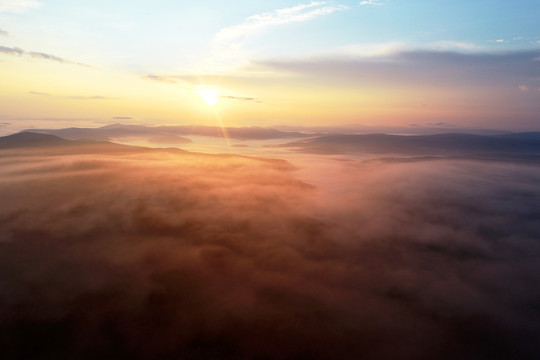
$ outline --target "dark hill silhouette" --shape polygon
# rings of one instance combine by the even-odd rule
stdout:
[[[81,140],[68,140],[57,136],[25,131],[8,136],[0,137],[0,156],[52,155],[97,154],[127,155],[138,153],[149,153],[156,154],[163,153],[207,158],[210,159],[248,159],[257,161],[259,163],[271,164],[276,167],[290,170],[295,168],[285,160],[280,159],[264,158],[234,154],[207,154],[188,151],[174,147],[170,148],[156,148],[118,144],[107,141]]]
[[[294,132],[282,131],[270,128],[256,127],[227,127],[224,130],[217,126],[158,126],[152,127],[148,126],[136,125],[113,124],[97,128],[81,128],[47,129],[34,129],[26,131],[44,133],[59,136],[66,139],[77,140],[83,139],[98,140],[112,140],[116,138],[131,137],[143,138],[155,143],[181,144],[190,143],[190,139],[182,136],[194,135],[198,136],[223,137],[225,132],[228,137],[239,140],[250,140],[287,139],[299,138],[313,136],[298,132]]]
[[[105,141],[81,140],[69,140],[53,135],[25,131],[0,138],[0,150],[8,151],[12,150],[17,151],[39,151],[45,153],[96,153],[115,152],[138,151],[146,149],[142,147],[123,145]],[[174,150],[183,151],[179,149]]]
[[[61,138],[57,136],[39,133],[27,132],[22,132],[7,136],[0,137],[0,149],[21,148],[35,147],[52,146],[67,146],[72,145],[72,141]]]
[[[379,154],[426,155],[455,155],[478,154],[491,154],[495,153],[506,154],[540,154],[540,133],[520,133],[490,136],[452,133],[445,134],[410,136],[377,134],[357,135],[329,135],[285,144],[279,146],[295,148],[300,151],[327,154],[342,154],[346,153]]]
[[[40,129],[24,130],[28,131],[49,134],[59,136],[66,139],[75,140],[87,140],[108,141],[117,138],[130,137],[145,138],[152,142],[159,143],[181,144],[190,143],[190,139],[178,136],[170,132],[160,130],[156,128],[137,125],[129,125],[114,124],[96,128],[78,128],[74,127],[61,129]]]

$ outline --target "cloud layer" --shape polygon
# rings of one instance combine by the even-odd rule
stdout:
[[[366,53],[361,49],[343,54],[310,59],[289,61],[283,60],[265,60],[254,63],[260,67],[294,72],[316,77],[321,80],[328,79],[335,79],[339,81],[357,82],[361,81],[367,84],[379,84],[411,86],[421,85],[446,86],[464,85],[471,86],[495,86],[506,85],[514,88],[526,81],[537,84],[540,73],[540,64],[533,59],[538,56],[539,51],[525,51],[502,53],[483,53],[479,52],[471,53],[431,50],[407,50],[390,48],[377,53]]]
[[[229,156],[210,156],[154,151],[53,156],[44,155],[42,150],[3,151],[0,163],[0,247],[0,334],[0,344],[7,358],[75,358],[296,359],[300,358],[345,359],[533,358],[540,355],[536,340],[540,333],[540,312],[538,308],[540,272],[539,173],[535,166],[464,161],[394,163],[321,162],[313,165],[310,185],[296,179],[289,162]]]

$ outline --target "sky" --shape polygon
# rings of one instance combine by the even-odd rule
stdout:
[[[0,127],[2,132],[35,127],[99,126],[115,123],[154,125],[176,125],[181,124],[243,126],[343,126],[347,125],[497,129],[515,131],[540,131],[540,27],[537,20],[540,9],[539,1],[432,1],[410,0],[316,1],[172,1],[0,0]]]

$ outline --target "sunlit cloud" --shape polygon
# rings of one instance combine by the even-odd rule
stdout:
[[[214,41],[219,44],[239,41],[252,36],[262,31],[272,27],[289,23],[308,21],[337,11],[349,8],[344,5],[324,6],[328,3],[321,1],[314,1],[308,4],[302,4],[292,7],[280,9],[271,12],[267,12],[251,16],[245,19],[242,23],[221,29],[215,36]]]
[[[0,0],[0,12],[20,13],[32,8],[36,8],[41,6],[40,2],[32,0]]]
[[[482,46],[469,42],[445,40],[421,44],[402,42],[373,43],[371,44],[352,44],[340,47],[325,54],[329,57],[383,57],[390,56],[409,51],[440,51],[472,53],[484,50]],[[324,57],[324,54],[319,55]]]
[[[245,64],[250,55],[245,46],[253,37],[272,28],[292,23],[306,22],[312,20],[334,13],[334,12],[349,9],[347,5],[330,5],[325,1],[313,1],[306,4],[301,4],[286,8],[279,9],[250,16],[245,19],[241,23],[224,28],[216,33],[211,43],[214,53],[212,58],[209,62],[209,67],[220,68],[230,68]]]
[[[359,5],[363,6],[368,5],[374,5],[378,6],[383,5],[383,3],[376,0],[364,0],[359,3]]]
[[[471,42],[458,41],[454,41],[444,40],[445,41],[440,41],[429,43],[424,47],[434,50],[443,51],[472,51],[470,52],[476,51],[480,51],[484,48],[478,45]],[[417,49],[421,48],[421,46],[417,46]]]
[[[67,99],[80,100],[113,100],[117,99],[117,98],[98,95],[88,96],[75,95],[71,96],[59,96],[48,93],[36,91],[31,91],[28,93],[32,95],[43,96],[54,96]]]
[[[343,5],[329,5],[323,1],[313,1],[306,4],[300,4],[295,6],[262,13],[250,16],[245,19],[241,23],[224,28],[217,32],[211,43],[211,47],[214,53],[211,59],[209,59],[207,66],[211,68],[230,68],[245,64],[248,58],[252,56],[246,46],[252,38],[261,33],[273,28],[292,23],[297,23],[310,21],[333,13],[339,11],[348,9],[350,7]]]
[[[98,95],[94,96],[70,96],[66,98],[77,100],[114,100],[118,99],[118,98],[103,96]]]
[[[527,92],[529,89],[529,87],[523,84],[522,84],[518,86],[519,90],[523,92]]]
[[[33,95],[46,96],[51,96],[51,94],[43,92],[33,91],[28,92]]]
[[[255,98],[251,97],[245,97],[226,95],[221,95],[218,97],[222,98],[235,100],[244,101],[257,102],[261,102],[261,101]]]
[[[149,80],[161,82],[170,83],[174,83],[178,82],[170,77],[152,74],[148,74],[142,77],[145,78],[143,79]]]

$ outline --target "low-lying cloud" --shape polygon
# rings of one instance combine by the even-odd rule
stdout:
[[[330,168],[321,162],[320,173],[298,181],[292,165],[284,161],[262,160],[242,157],[183,154],[161,151],[46,156],[38,149],[3,151],[0,160],[0,264],[0,343],[6,358],[67,358],[300,359],[349,359],[536,358],[540,353],[536,340],[540,334],[539,283],[540,232],[538,202],[540,198],[540,173],[536,166],[466,161],[392,163],[382,162],[360,163],[352,161]]]

